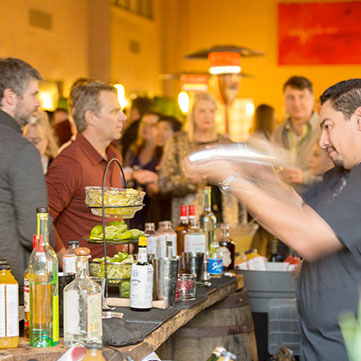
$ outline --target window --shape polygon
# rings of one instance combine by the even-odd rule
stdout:
[[[153,0],[111,0],[112,4],[121,8],[128,11],[141,16],[149,19],[153,19]]]

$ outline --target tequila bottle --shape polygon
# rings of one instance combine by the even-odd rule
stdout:
[[[37,213],[38,243],[31,255],[29,265],[30,303],[30,345],[34,347],[50,347],[58,344],[59,336],[59,321],[58,278],[58,261],[55,252],[48,242],[48,217],[49,219],[48,208],[41,207],[36,209]]]
[[[89,270],[88,259],[90,256],[90,250],[85,247],[80,247],[76,249],[77,261],[77,271],[75,280],[73,281],[64,288],[64,344],[67,346],[78,344],[85,345],[90,342],[102,344],[102,290],[101,286],[89,278]]]

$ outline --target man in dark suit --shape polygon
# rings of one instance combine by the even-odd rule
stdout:
[[[24,272],[28,265],[29,257],[32,250],[32,237],[36,230],[36,207],[47,206],[47,196],[45,182],[38,151],[22,134],[21,127],[26,124],[40,105],[37,96],[41,77],[38,71],[22,60],[14,58],[0,58],[0,65],[0,257],[7,260],[11,267],[11,271],[19,283],[20,299],[23,295],[22,289]]]

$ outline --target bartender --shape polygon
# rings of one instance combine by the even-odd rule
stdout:
[[[247,209],[256,217],[261,226],[296,250],[304,259],[297,289],[297,295],[302,335],[301,352],[301,360],[314,361],[339,361],[348,359],[342,335],[338,323],[340,314],[347,310],[357,314],[359,299],[359,288],[361,277],[361,191],[361,79],[353,79],[340,82],[329,88],[321,95],[321,104],[320,121],[321,131],[320,146],[327,150],[336,167],[326,173],[322,182],[314,185],[302,198],[292,188],[282,183],[272,168],[255,164],[216,160],[194,164],[186,163],[189,172],[206,175],[211,182],[218,183],[223,191],[230,192],[246,205]]]

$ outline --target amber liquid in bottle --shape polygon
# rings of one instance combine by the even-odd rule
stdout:
[[[235,243],[230,237],[230,228],[228,224],[222,224],[221,227],[221,237],[219,241],[219,244],[222,255],[224,272],[225,271],[229,271],[234,270],[235,254]]]
[[[188,230],[188,221],[187,210],[187,206],[181,206],[180,209],[180,222],[175,231],[177,235],[177,253],[180,257],[181,256],[184,250],[184,237]]]

